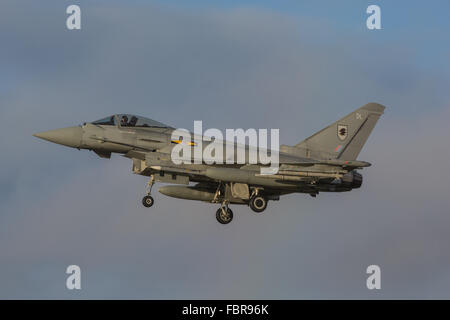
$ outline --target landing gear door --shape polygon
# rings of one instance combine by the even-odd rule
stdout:
[[[249,192],[249,188],[247,184],[239,183],[231,183],[231,194],[233,198],[243,199],[244,200],[248,200],[250,195]]]
[[[189,183],[189,177],[185,175],[181,175],[174,173],[159,171],[160,172],[154,174],[155,181],[159,182],[175,184],[179,184],[188,185]]]

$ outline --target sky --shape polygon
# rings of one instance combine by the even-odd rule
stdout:
[[[40,1],[6,0],[0,2],[0,141],[0,299],[8,299],[378,299],[450,299],[450,235],[449,160],[450,78],[449,1],[183,1],[177,0],[155,1]],[[280,143],[292,145],[370,101],[387,107],[358,159],[371,162],[373,166],[362,170],[364,180],[362,188],[342,194],[322,193],[316,198],[294,193],[269,204],[265,214],[257,216],[246,206],[233,206],[234,222],[220,226],[214,217],[217,205],[167,198],[154,190],[155,205],[149,210],[141,205],[147,179],[132,174],[130,160],[117,155],[106,161],[91,152],[71,149],[34,138],[32,133],[89,122],[119,112],[145,116],[175,127],[192,129],[194,120],[203,120],[203,128],[280,128]],[[66,30],[66,7],[78,3],[82,12],[82,30]],[[366,29],[366,7],[372,3],[381,6],[382,30]],[[67,290],[65,269],[72,264],[80,265],[82,290]],[[375,263],[381,267],[381,290],[366,289],[366,267]]]

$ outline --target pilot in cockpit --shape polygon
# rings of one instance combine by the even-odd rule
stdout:
[[[123,115],[120,121],[121,126],[127,126],[128,124],[128,117],[125,115]]]

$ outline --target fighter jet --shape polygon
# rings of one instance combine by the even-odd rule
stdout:
[[[249,163],[251,147],[244,144],[245,159],[243,163],[211,163],[202,162],[174,164],[171,153],[178,144],[186,144],[194,149],[201,141],[203,150],[213,140],[195,136],[189,141],[181,141],[174,137],[175,128],[148,118],[127,114],[118,114],[77,126],[47,131],[34,134],[38,138],[69,147],[94,151],[99,157],[110,158],[112,153],[120,154],[132,160],[132,173],[149,177],[142,203],[146,207],[153,207],[154,200],[150,193],[155,182],[169,183],[173,185],[160,187],[159,192],[170,197],[220,204],[215,214],[217,221],[222,224],[229,224],[233,218],[233,211],[229,208],[230,204],[248,205],[250,209],[259,214],[265,211],[269,201],[278,201],[283,194],[300,193],[315,197],[322,192],[344,192],[361,187],[363,178],[357,170],[370,166],[368,162],[357,160],[358,155],[380,117],[386,107],[376,103],[368,103],[302,141],[292,146],[282,145],[278,148],[279,164],[276,174],[262,174],[261,169],[268,166],[265,162]],[[233,149],[233,157],[236,157],[237,149]]]

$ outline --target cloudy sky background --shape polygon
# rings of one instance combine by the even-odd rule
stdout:
[[[0,298],[108,298],[201,299],[392,298],[450,298],[450,201],[449,195],[450,45],[448,38],[450,4],[446,1],[419,2],[399,1],[187,1],[38,1],[8,0],[0,2],[0,149]],[[344,194],[320,194],[316,199],[300,194],[285,196],[282,201],[270,203],[265,215],[255,216],[248,207],[234,206],[235,220],[224,227],[215,221],[215,205],[172,199],[154,192],[156,203],[149,211],[140,204],[147,178],[132,175],[130,160],[115,155],[111,160],[99,159],[94,153],[63,147],[33,138],[32,133],[79,124],[122,112],[146,116],[176,127],[192,128],[194,120],[203,120],[204,128],[280,128],[281,143],[294,144],[365,103],[374,101],[388,106],[359,158],[374,164],[364,171],[363,188]],[[370,31],[365,28],[366,9],[369,4],[381,5],[383,30]],[[80,4],[82,11],[82,31],[68,31],[65,26],[67,5]],[[67,265],[76,264],[82,268],[82,291],[68,291],[65,287]],[[382,290],[366,290],[366,268],[375,263],[382,269]]]

